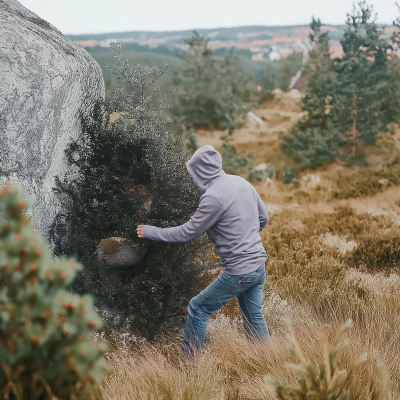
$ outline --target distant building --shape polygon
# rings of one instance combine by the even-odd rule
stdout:
[[[263,53],[259,52],[261,53],[255,54],[253,54],[251,58],[253,62],[254,61],[262,61],[263,59]]]
[[[276,46],[274,46],[273,45],[272,50],[269,54],[269,59],[272,61],[278,61],[282,58],[277,50]]]
[[[295,89],[299,91],[303,91],[306,89],[308,81],[308,77],[304,75],[303,75],[301,70],[299,70],[297,74],[293,77],[292,76],[291,81],[288,88],[291,90],[291,89]]]
[[[96,46],[96,41],[94,40],[88,40],[84,41],[78,41],[74,42],[82,46],[83,47],[92,47]]]

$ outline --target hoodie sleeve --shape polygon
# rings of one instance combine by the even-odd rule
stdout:
[[[209,196],[205,196],[201,200],[199,205],[196,211],[187,223],[176,227],[166,228],[159,228],[154,226],[146,225],[144,229],[143,236],[145,238],[157,241],[170,242],[187,242],[196,238],[204,233],[215,224],[224,212],[224,208],[220,201],[213,197]]]
[[[269,218],[266,206],[258,194],[257,192],[258,211],[259,215],[260,227],[260,231],[262,231],[266,225],[269,220]]]

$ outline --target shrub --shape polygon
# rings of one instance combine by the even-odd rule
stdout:
[[[283,153],[288,155],[305,168],[313,168],[321,165],[326,161],[339,155],[338,149],[340,142],[332,130],[327,129],[323,131],[318,127],[308,127],[301,129],[297,124],[286,134],[281,135],[282,140],[281,149]]]
[[[295,371],[299,376],[299,388],[286,383],[280,382],[278,379],[269,377],[265,379],[275,387],[276,394],[278,399],[287,400],[306,400],[310,399],[331,400],[345,400],[349,398],[351,394],[349,391],[345,391],[345,387],[351,378],[358,366],[368,358],[365,353],[350,367],[349,372],[338,369],[338,357],[343,350],[349,345],[345,338],[345,333],[353,326],[350,319],[339,331],[334,344],[334,348],[329,353],[324,342],[324,359],[320,365],[317,373],[311,362],[306,360],[297,342],[290,320],[286,320],[290,332],[287,336],[289,343],[289,350],[294,356],[300,360],[301,365],[288,364],[287,367]]]
[[[49,251],[41,246],[38,234],[32,231],[28,220],[24,215],[25,204],[19,200],[17,191],[7,184],[0,191],[0,212],[6,219],[0,231],[0,396],[5,399],[54,399],[53,395],[60,399],[85,399],[94,398],[95,388],[94,383],[99,380],[103,373],[104,363],[102,356],[106,348],[103,343],[96,345],[90,342],[89,333],[102,325],[101,319],[94,313],[90,296],[81,296],[64,291],[81,267],[75,260],[62,258],[58,261],[52,261],[49,256]]]
[[[107,102],[96,106],[90,119],[83,120],[83,131],[80,138],[69,145],[67,152],[69,171],[63,179],[58,179],[56,188],[62,207],[52,227],[51,236],[55,254],[75,255],[84,265],[84,270],[72,285],[72,289],[80,293],[92,293],[95,299],[95,305],[107,323],[113,327],[127,326],[150,338],[155,335],[167,322],[172,329],[184,322],[184,308],[192,296],[207,284],[207,278],[203,273],[210,265],[211,243],[203,236],[188,243],[174,244],[155,242],[137,238],[136,228],[138,224],[147,224],[162,227],[176,226],[185,223],[196,210],[201,195],[185,167],[186,157],[182,150],[182,141],[175,142],[172,134],[163,131],[168,120],[162,112],[169,106],[163,102],[165,95],[174,89],[165,92],[151,86],[166,72],[166,66],[149,68],[141,65],[133,67],[123,55],[119,46],[114,46],[116,65],[110,68],[114,74],[129,84],[130,92],[121,87],[109,94]],[[104,269],[93,254],[100,240],[111,237],[122,237],[141,249],[145,255],[139,262],[122,268],[111,270]],[[110,117],[111,113],[119,113],[122,117],[111,124]]]
[[[292,181],[294,177],[294,174],[291,168],[289,167],[285,167],[284,172],[284,183],[286,184],[290,184]]]
[[[368,168],[361,170],[356,174],[345,176],[340,176],[336,183],[335,187],[332,192],[332,198],[343,199],[365,196],[371,196],[381,191],[389,185],[400,185],[400,164],[395,164],[378,170]]]
[[[246,169],[251,170],[253,166],[253,155],[245,156],[238,150],[237,146],[226,141],[222,146],[221,152],[222,156],[224,170],[229,174],[234,174],[238,175],[244,173]]]
[[[357,267],[361,266],[373,271],[384,270],[391,268],[397,268],[400,263],[400,239],[397,234],[387,235],[383,236],[374,234],[362,237],[356,249],[348,258],[350,265]]]
[[[248,180],[255,183],[258,182],[262,182],[269,178],[272,178],[276,176],[275,169],[267,164],[261,164],[257,166],[250,170]]]
[[[311,304],[321,306],[316,300],[324,289],[338,296],[344,290],[343,281],[346,271],[350,267],[360,267],[374,271],[397,268],[399,257],[398,227],[390,215],[373,215],[363,212],[358,213],[350,206],[340,206],[329,212],[300,212],[298,208],[289,208],[282,212],[272,215],[267,229],[262,235],[262,240],[265,246],[269,259],[266,265],[268,287],[272,287],[283,296],[289,296],[297,300],[306,299]]]
[[[362,354],[359,358],[350,365],[348,371],[339,369],[338,361],[340,355],[349,343],[345,340],[345,336],[352,326],[352,321],[348,319],[347,323],[342,326],[337,335],[332,349],[328,351],[325,337],[321,331],[322,344],[323,348],[323,360],[319,366],[319,368],[315,368],[311,362],[307,361],[300,348],[296,339],[290,320],[286,319],[290,334],[286,335],[289,342],[289,350],[294,356],[300,360],[300,364],[287,364],[288,368],[296,372],[299,376],[298,382],[300,386],[294,386],[271,377],[267,377],[266,381],[274,386],[277,398],[283,400],[343,400],[360,398],[355,394],[345,388],[351,381],[357,368],[367,360],[367,353]],[[371,395],[372,399],[387,400],[400,397],[393,395],[392,389],[393,385],[386,374],[382,365],[380,365],[379,369],[382,379],[381,388],[372,388]]]

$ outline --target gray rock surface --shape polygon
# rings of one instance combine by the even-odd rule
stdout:
[[[63,175],[66,167],[64,151],[71,138],[77,138],[81,132],[80,115],[88,112],[96,100],[104,97],[104,84],[101,69],[95,60],[80,46],[71,41],[53,26],[25,8],[17,0],[0,0],[0,184],[6,180],[17,181],[30,197],[32,205],[31,212],[38,225],[39,230],[45,238],[49,227],[57,210],[57,206],[51,193],[55,175]]]

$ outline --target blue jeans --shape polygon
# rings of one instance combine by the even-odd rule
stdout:
[[[193,358],[195,354],[200,352],[203,346],[210,314],[218,310],[234,297],[238,298],[239,305],[243,321],[246,336],[250,339],[263,341],[269,339],[269,331],[264,317],[262,312],[263,290],[265,282],[265,265],[261,265],[256,271],[242,275],[229,275],[224,272],[211,284],[189,302],[187,319],[182,342],[180,359],[184,362]]]

